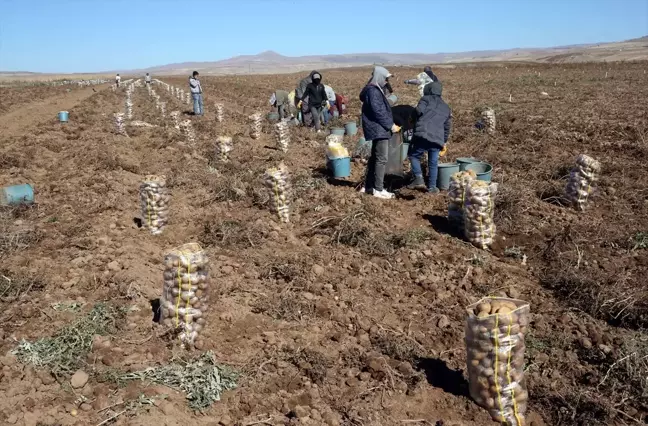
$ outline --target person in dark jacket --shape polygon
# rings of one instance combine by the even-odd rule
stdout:
[[[392,75],[384,68],[376,65],[371,78],[360,94],[360,99],[362,103],[362,126],[365,138],[372,141],[371,154],[368,164],[365,185],[365,192],[379,198],[388,199],[393,198],[394,194],[390,193],[384,189],[384,178],[387,161],[388,147],[389,140],[392,134],[401,130],[394,122],[391,107],[385,95],[384,90],[387,80]]]
[[[307,85],[302,97],[302,101],[308,97],[309,110],[313,117],[315,128],[318,133],[321,131],[322,112],[324,107],[329,108],[330,107],[324,85],[321,83],[322,77],[319,72],[314,71],[311,75],[312,82]]]
[[[300,80],[295,90],[294,104],[297,109],[301,112],[301,120],[303,125],[308,126],[312,125],[312,116],[310,113],[310,107],[307,98],[303,96],[309,83],[312,83],[312,76],[318,71],[312,71],[308,76]]]
[[[428,172],[427,189],[430,194],[440,192],[436,186],[438,160],[440,151],[446,146],[451,130],[451,110],[441,97],[442,93],[442,84],[438,81],[427,84],[424,89],[424,95],[420,100],[416,109],[417,119],[414,131],[413,146],[409,159],[410,159],[414,180],[409,187],[411,189],[425,187],[420,161],[423,154],[427,153],[428,159]]]

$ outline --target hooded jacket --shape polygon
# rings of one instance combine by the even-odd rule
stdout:
[[[198,79],[192,76],[189,78],[190,92],[193,94],[201,94],[202,92],[201,84]]]
[[[309,76],[301,80],[298,85],[295,92],[296,96],[296,99],[300,99],[299,100],[303,99],[308,84],[312,83],[312,76],[315,74],[319,74],[318,71],[312,71]]]
[[[362,127],[366,140],[389,139],[391,136],[391,129],[394,123],[391,107],[384,93],[383,88],[386,84],[390,74],[384,67],[375,67],[371,78],[360,94],[360,100],[362,103]]]
[[[449,137],[451,129],[451,110],[441,97],[442,91],[442,86],[440,82],[434,82],[425,86],[424,91],[424,95],[420,100],[416,108],[417,120],[414,132],[415,138],[421,138],[428,142],[432,143],[441,147],[445,145]]]
[[[321,82],[321,75],[318,71],[313,71],[310,76],[313,81],[307,85],[305,90],[302,96],[301,101],[308,97],[308,104],[317,108],[321,107],[325,104],[327,100],[327,96],[324,85]],[[320,75],[320,82],[316,85],[313,76]]]

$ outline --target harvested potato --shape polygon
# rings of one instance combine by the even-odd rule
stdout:
[[[152,234],[157,235],[161,233],[168,221],[170,196],[167,190],[164,176],[156,176],[150,175],[145,177],[144,182],[140,185],[139,192],[142,220],[143,226],[150,230]]]
[[[283,163],[278,166],[280,167],[267,169],[264,176],[264,182],[271,194],[271,202],[270,206],[272,211],[277,214],[282,222],[287,223],[289,222],[290,214],[289,202],[288,201],[290,189],[290,185],[288,179],[288,172]]]
[[[598,180],[598,175],[600,172],[600,163],[587,155],[582,154],[577,157],[575,168],[571,171],[565,192],[567,198],[575,209],[581,211],[585,208],[594,183]]]
[[[464,171],[453,174],[450,179],[448,194],[449,201],[448,206],[448,220],[456,226],[463,230],[464,222],[464,208],[466,197],[466,188],[469,183],[475,180],[476,176],[475,171]]]

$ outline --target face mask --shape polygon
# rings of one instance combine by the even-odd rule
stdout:
[[[321,80],[318,79],[314,79],[313,82],[315,85],[319,85],[321,81]]]

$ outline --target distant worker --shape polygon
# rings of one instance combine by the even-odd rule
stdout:
[[[308,84],[297,107],[302,107],[304,100],[307,99],[309,105],[309,109],[313,119],[316,131],[321,133],[321,128],[322,112],[323,108],[330,108],[327,98],[327,95],[323,84],[321,83],[322,79],[321,73],[315,71],[311,74],[312,82]]]
[[[270,104],[276,108],[281,120],[285,119],[292,116],[292,112],[290,95],[288,91],[282,90],[276,90],[272,95],[270,99]]]
[[[308,84],[312,83],[312,76],[318,71],[312,71],[309,76],[302,79],[295,90],[294,105],[300,110],[301,114],[301,120],[302,124],[306,126],[310,126],[313,120],[310,111],[308,100],[304,98],[304,94],[308,85]]]
[[[147,84],[151,84],[151,77],[149,73],[146,73],[145,79],[145,83]]]
[[[438,81],[437,77],[432,71],[431,67],[426,66],[423,73],[418,74],[417,79],[411,79],[404,82],[405,84],[418,85],[419,87],[420,96],[423,97],[424,95],[424,89],[427,84]]]
[[[325,108],[323,112],[324,122],[327,123],[331,119],[331,115],[330,111],[332,111],[336,106],[336,95],[332,87],[328,85],[324,85],[325,91],[329,104],[329,108]]]
[[[393,134],[400,131],[400,127],[395,124],[390,106],[384,92],[384,88],[391,74],[384,67],[376,66],[369,81],[360,94],[360,99],[362,103],[362,128],[366,139],[372,141],[371,154],[368,164],[364,190],[368,194],[373,194],[376,198],[389,199],[393,198],[394,194],[384,190],[384,179],[387,162],[389,140]]]
[[[427,187],[424,181],[420,162],[420,158],[426,153],[428,158],[428,172],[427,189],[428,193],[438,193],[440,189],[436,188],[438,160],[439,156],[445,155],[447,142],[451,131],[451,110],[441,97],[442,93],[442,84],[437,81],[424,86],[424,95],[420,100],[416,109],[417,120],[412,141],[413,146],[409,157],[414,180],[407,188],[414,189]]]
[[[120,87],[121,78],[119,73],[117,73],[115,79],[115,83],[117,87]]]
[[[201,84],[198,78],[199,74],[197,71],[193,71],[192,75],[189,79],[190,90],[193,100],[193,109],[194,115],[199,116],[204,115],[203,104],[202,89]]]

